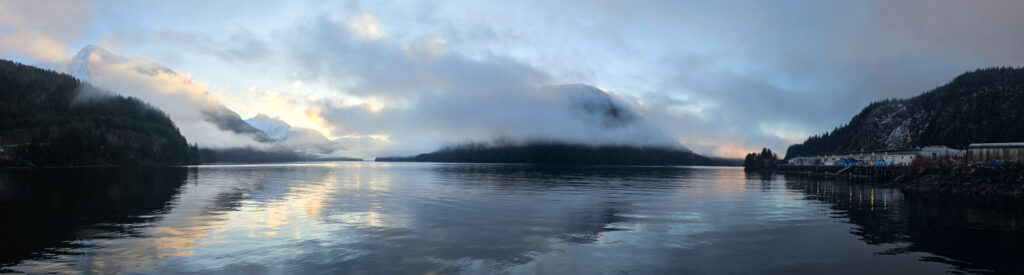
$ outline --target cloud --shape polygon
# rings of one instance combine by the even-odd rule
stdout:
[[[1024,2],[1007,0],[969,2],[950,0],[938,1],[926,1],[929,5],[919,5],[921,3],[881,1],[875,7],[877,21],[876,25],[880,40],[900,49],[919,51],[934,55],[954,57],[963,56],[970,56],[982,59],[985,63],[994,64],[1021,65],[1024,61],[1024,53],[1020,50],[1024,43],[1024,37],[1013,33],[1024,26],[1024,21],[1018,12],[1024,8]]]
[[[224,107],[207,92],[207,86],[192,81],[188,75],[179,74],[149,61],[123,58],[98,47],[88,46],[68,62],[65,70],[102,88],[121,95],[135,97],[154,106],[168,114],[185,137],[191,142],[198,142],[204,147],[222,148],[227,147],[267,147],[252,136],[238,129],[225,129],[225,121],[233,118],[237,119],[237,115]]]
[[[321,101],[322,116],[329,122],[339,126],[338,131],[354,137],[366,137],[381,136],[387,137],[387,143],[373,145],[376,151],[364,150],[369,156],[420,153],[439,149],[444,146],[469,142],[508,143],[523,143],[537,141],[557,141],[582,144],[607,145],[632,145],[674,147],[682,148],[677,142],[644,119],[631,104],[614,94],[608,94],[593,87],[584,85],[558,85],[491,93],[483,92],[477,93],[460,91],[422,97],[411,108],[392,108],[374,111],[367,105],[346,105],[328,101]]]
[[[474,60],[455,54],[446,54],[438,48],[444,45],[436,40],[423,40],[404,45],[389,39],[363,40],[345,25],[323,17],[309,25],[291,29],[276,39],[294,42],[286,53],[291,67],[299,70],[299,78],[304,81],[326,83],[336,90],[359,96],[371,95],[387,102],[413,96],[443,93],[455,90],[478,90],[483,91],[496,89],[521,90],[535,83],[550,82],[547,75],[517,61],[499,57],[490,57],[484,61]]]
[[[466,110],[464,106],[514,105],[516,101],[505,96],[547,85],[576,81],[608,83],[636,102],[632,107],[646,117],[646,122],[699,153],[738,157],[742,150],[756,151],[764,145],[779,151],[804,137],[839,126],[871,101],[887,98],[912,96],[943,83],[959,73],[997,59],[1019,65],[1022,61],[1004,48],[1023,44],[1012,38],[973,34],[986,27],[959,19],[954,32],[985,39],[969,42],[937,39],[950,29],[941,27],[937,14],[989,14],[979,8],[957,10],[964,3],[940,2],[935,15],[912,12],[909,18],[892,17],[912,7],[886,4],[816,3],[800,6],[756,2],[745,5],[670,4],[602,2],[573,9],[561,9],[562,4],[532,10],[526,16],[513,12],[531,4],[490,4],[484,9],[472,4],[460,11],[474,16],[454,17],[442,10],[424,19],[402,13],[387,19],[414,18],[421,24],[448,26],[431,32],[368,40],[348,25],[323,20],[289,30],[275,39],[322,47],[296,47],[286,50],[286,57],[303,81],[325,83],[338,92],[380,102],[393,108],[361,110],[350,102],[324,108],[340,135],[364,132],[390,136],[396,144],[416,142],[401,139],[401,129],[382,130],[380,119],[392,120],[382,125],[442,125],[471,139],[484,139],[470,127],[487,128],[473,123],[497,118],[478,117],[481,110]],[[996,19],[985,19],[998,30],[1012,29],[1022,21],[999,12]],[[519,127],[494,123],[492,133]],[[398,111],[434,109],[425,113],[389,115]],[[533,127],[544,128],[547,121],[525,115],[520,119],[541,121]],[[442,134],[428,134],[425,129],[416,136],[444,139]],[[412,117],[408,121],[394,122],[392,117]],[[922,27],[928,29],[920,36],[911,34]],[[474,114],[472,118],[444,115],[459,114]],[[517,59],[526,46],[527,59]],[[588,30],[601,36],[580,36]],[[994,45],[984,40],[1002,41],[1005,45]],[[490,33],[499,35],[470,36],[474,33]],[[604,64],[589,61],[601,56]],[[444,125],[448,121],[458,121],[458,125]],[[536,109],[547,108],[532,101]],[[375,19],[377,25],[389,23]]]
[[[66,41],[78,36],[90,18],[90,7],[87,3],[79,1],[72,2],[60,1],[29,1],[1,0],[0,5],[0,53],[24,57],[41,62],[51,62],[67,58],[67,50]]]
[[[246,93],[241,96],[225,93],[222,91],[214,94],[218,97],[226,100],[226,106],[234,110],[256,110],[256,113],[272,114],[294,127],[299,127],[312,129],[330,138],[334,138],[331,134],[331,125],[325,123],[319,115],[319,111],[309,105],[309,99],[299,96],[295,96],[293,92],[280,92],[273,90],[261,89],[254,87],[250,87]]]
[[[27,57],[35,60],[52,61],[58,60],[64,58],[66,46],[64,43],[49,36],[35,32],[27,31],[19,31],[12,33],[6,34],[0,38],[0,47],[13,54]]]
[[[356,34],[365,39],[375,40],[382,37],[379,28],[379,24],[374,16],[368,13],[361,13],[347,20],[340,19],[336,19],[335,22],[342,22],[351,28]]]
[[[563,108],[566,101],[540,91],[558,84],[583,83],[606,88],[616,101],[643,117],[642,122],[700,153],[739,157],[742,150],[757,150],[763,145],[780,152],[800,137],[829,130],[847,121],[872,100],[912,96],[942,84],[963,72],[983,66],[1024,65],[1024,36],[1014,35],[1024,24],[1017,11],[1024,9],[1024,2],[1007,0],[977,2],[950,0],[826,2],[756,1],[522,1],[488,2],[454,0],[411,3],[354,0],[342,3],[209,1],[155,3],[0,1],[0,54],[40,61],[67,55],[67,44],[107,42],[126,52],[196,73],[198,78],[213,84],[220,100],[248,115],[254,115],[261,99],[247,97],[250,86],[293,100],[268,107],[290,122],[303,124],[375,151],[403,148],[429,150],[439,143],[506,135],[576,138],[549,128],[549,117],[565,116],[540,110]],[[547,130],[525,131],[515,120]],[[570,123],[591,123],[571,115]],[[507,109],[504,113],[480,113]]]
[[[467,142],[524,142],[547,140],[589,144],[623,144],[679,146],[676,142],[643,119],[637,104],[626,97],[584,85],[556,85],[548,75],[526,64],[498,56],[477,60],[443,50],[443,38],[433,37],[402,43],[387,39],[365,40],[334,20],[321,19],[311,25],[298,28],[286,33],[286,39],[305,46],[293,48],[290,54],[293,68],[305,68],[301,73],[304,81],[328,81],[337,90],[356,96],[360,101],[324,99],[313,102],[318,115],[334,126],[334,135],[356,138],[375,136],[386,137],[391,147],[375,153],[408,154],[436,150],[443,146]],[[344,75],[344,81],[331,80]],[[375,107],[374,102],[384,102]]]
[[[157,31],[133,37],[114,37],[109,39],[114,40],[132,39],[136,41],[146,41],[150,43],[156,43],[166,46],[175,47],[221,58],[232,64],[243,63],[250,64],[260,61],[271,54],[269,47],[266,43],[256,35],[248,31],[242,30],[236,31],[226,35],[213,36],[197,32],[178,31],[166,29],[162,29]]]

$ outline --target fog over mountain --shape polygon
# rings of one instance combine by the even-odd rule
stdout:
[[[255,116],[244,121],[262,131],[274,139],[281,145],[296,152],[304,155],[320,157],[341,157],[344,155],[331,155],[344,148],[340,143],[329,139],[315,130],[306,128],[297,127],[293,127],[278,117],[271,117],[262,113]]]
[[[369,105],[346,105],[326,100],[319,101],[320,115],[329,124],[342,125],[340,141],[334,142],[313,129],[291,127],[286,121],[261,114],[244,121],[207,92],[204,87],[164,66],[150,62],[125,58],[91,44],[84,48],[67,63],[66,70],[101,87],[139,98],[167,111],[188,139],[207,147],[221,148],[254,146],[263,147],[273,141],[299,152],[311,155],[325,155],[340,150],[359,157],[370,157],[382,154],[413,154],[435,150],[445,146],[464,143],[521,143],[538,141],[593,145],[634,145],[682,148],[680,144],[656,127],[646,122],[632,99],[583,84],[533,86],[514,74],[506,76],[505,88],[486,82],[455,83],[459,86],[420,96],[414,108],[390,108],[373,111]],[[483,63],[470,65],[502,73],[503,67]],[[364,137],[387,136],[383,140]]]
[[[103,88],[125,96],[136,97],[168,113],[171,118],[189,141],[200,143],[205,147],[217,148],[250,146],[262,147],[274,140],[262,132],[245,123],[238,114],[226,107],[208,93],[205,87],[193,82],[188,75],[181,75],[164,66],[143,60],[125,58],[93,45],[88,45],[80,50],[66,65],[64,71]]]
[[[389,107],[374,110],[372,106],[365,104],[352,105],[337,101],[322,99],[314,103],[319,111],[316,116],[331,125],[339,125],[335,134],[341,137],[333,141],[313,129],[292,126],[281,118],[260,114],[244,121],[233,111],[224,106],[200,85],[164,66],[150,62],[125,58],[97,46],[88,45],[66,63],[65,70],[102,87],[144,100],[167,112],[189,140],[212,148],[247,147],[268,148],[271,142],[310,156],[345,156],[368,157],[392,154],[413,154],[431,151],[447,146],[468,143],[495,143],[508,144],[538,142],[554,142],[589,145],[633,145],[686,149],[660,129],[646,121],[634,99],[584,84],[543,84],[547,78],[531,68],[515,64],[473,62],[460,56],[449,56],[440,64],[433,64],[435,73],[449,73],[444,83],[431,92],[407,98],[401,82],[391,83],[396,100],[416,100],[412,107]],[[491,77],[496,81],[462,78],[454,70],[482,70],[482,77]]]
[[[62,71],[83,45],[95,44],[127,58],[104,58],[95,53],[81,54],[71,72],[102,88],[135,96],[168,112],[187,138],[208,146],[260,145],[264,141],[239,121],[262,113],[296,127],[311,129],[341,145],[344,156],[411,155],[467,142],[527,142],[541,139],[578,143],[682,146],[700,154],[736,158],[766,146],[776,151],[847,121],[871,101],[914,96],[973,68],[1024,65],[1024,36],[1013,34],[1024,25],[1020,12],[1024,2],[935,0],[830,2],[746,1],[475,1],[445,0],[424,2],[338,1],[253,2],[249,1],[102,2],[0,1],[0,55],[27,64]]]
[[[283,33],[282,38],[310,46],[287,49],[293,67],[302,68],[297,76],[306,81],[322,80],[331,87],[364,98],[363,102],[333,98],[320,98],[309,102],[309,109],[333,128],[331,134],[342,137],[343,142],[350,138],[363,139],[362,147],[352,149],[365,151],[369,155],[408,155],[426,152],[461,143],[522,143],[540,141],[592,145],[628,145],[682,148],[678,141],[645,118],[645,111],[636,98],[584,84],[558,84],[551,75],[525,63],[499,57],[480,59],[449,51],[443,40],[431,39],[417,40],[401,43],[380,38],[367,37],[364,29],[352,26],[351,22],[320,18],[311,25],[298,27]]]
[[[278,141],[285,140],[291,132],[292,127],[278,117],[271,117],[265,114],[261,113],[245,120],[247,123],[265,133],[272,138]]]
[[[595,87],[579,84],[524,88],[519,91],[507,91],[499,89],[462,93],[449,93],[420,98],[415,108],[374,111],[364,106],[338,106],[328,102],[322,102],[323,117],[329,122],[345,126],[343,132],[370,135],[378,133],[390,133],[387,142],[394,145],[372,152],[381,155],[408,155],[436,150],[446,146],[467,143],[517,144],[536,142],[549,142],[590,145],[627,145],[665,147],[685,150],[681,145],[658,128],[650,124],[628,99],[601,90]],[[365,123],[350,123],[354,121]]]

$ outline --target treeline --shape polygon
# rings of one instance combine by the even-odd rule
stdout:
[[[805,142],[793,145],[787,149],[786,158],[858,151],[939,145],[965,149],[970,143],[1024,141],[1024,84],[1024,68],[1001,67],[976,70],[960,75],[949,83],[909,99],[891,99],[875,102],[867,106],[847,124],[825,133],[809,137]]]
[[[775,167],[779,161],[779,157],[775,154],[768,148],[763,148],[761,152],[759,153],[756,152],[747,154],[744,160],[743,165],[745,169],[750,170],[759,170],[770,169]]]
[[[263,150],[250,147],[241,147],[239,148],[213,149],[208,149],[204,148],[199,150],[199,159],[200,163],[258,163],[281,162],[290,162],[308,160],[312,160],[307,157],[298,154],[292,151],[284,149],[269,149]]]
[[[38,166],[91,165],[170,165],[194,163],[198,161],[198,147],[189,145],[166,114],[135,98],[115,96],[95,88],[68,75],[21,64],[6,60],[0,60],[0,150],[0,165]]]
[[[454,162],[479,163],[517,163],[562,164],[612,165],[735,165],[734,161],[708,158],[692,152],[662,147],[641,147],[614,145],[597,146],[548,142],[519,145],[503,145],[471,144],[449,147],[435,152],[422,154],[412,157],[381,157],[375,160],[380,161]]]

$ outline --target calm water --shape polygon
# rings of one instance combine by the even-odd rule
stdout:
[[[516,165],[342,162],[311,164],[183,167],[177,168],[0,170],[0,242],[0,269],[10,272],[154,272],[297,273],[546,273],[550,274],[655,273],[862,273],[1023,272],[1024,231],[1019,224],[1024,214],[1022,206],[991,201],[974,202],[901,193],[897,190],[834,181],[748,174],[737,168],[644,167],[561,167]]]

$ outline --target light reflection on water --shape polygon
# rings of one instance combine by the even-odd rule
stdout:
[[[203,166],[184,168],[120,168],[0,170],[0,194],[5,232],[1,262],[5,271],[38,272],[116,272],[427,273],[703,273],[826,272],[830,273],[984,271],[1020,271],[1021,230],[1016,222],[1023,215],[1020,205],[989,206],[904,194],[897,190],[842,182],[746,174],[737,168],[676,167],[590,167],[471,164],[337,162],[308,164]]]

